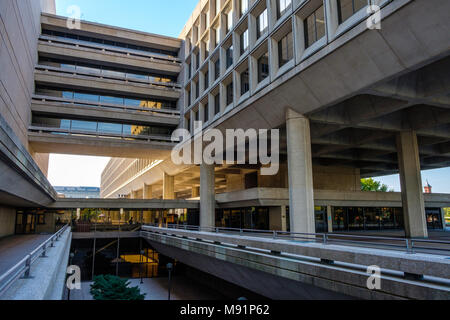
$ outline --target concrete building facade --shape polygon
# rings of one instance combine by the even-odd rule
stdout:
[[[400,0],[201,0],[178,38],[174,38],[82,21],[79,29],[68,29],[67,19],[53,14],[54,2],[33,2],[23,7],[20,1],[2,2],[2,65],[2,119],[5,177],[2,181],[0,202],[12,216],[18,208],[51,207],[57,195],[45,178],[49,153],[108,156],[113,158],[102,174],[101,197],[120,198],[172,201],[179,199],[200,199],[199,211],[189,220],[204,226],[241,227],[259,229],[279,229],[300,232],[366,230],[401,228],[411,237],[427,237],[427,228],[443,228],[442,208],[450,206],[450,195],[423,195],[421,171],[445,167],[450,163],[449,63],[447,1]],[[263,176],[263,164],[175,165],[169,155],[176,144],[170,137],[176,128],[184,128],[195,134],[196,130],[259,129],[280,129],[280,169],[275,176]],[[400,173],[402,194],[360,193],[360,178]],[[162,221],[175,221],[176,212],[172,209]],[[34,27],[23,27],[27,17],[33,17]],[[370,20],[381,16],[381,30]],[[13,32],[23,32],[20,44]]]
[[[292,231],[303,232],[389,228],[404,228],[408,237],[427,237],[427,228],[443,227],[442,208],[450,205],[449,195],[435,195],[439,201],[424,199],[421,175],[421,170],[445,167],[449,164],[448,43],[445,30],[448,25],[443,13],[449,10],[446,2],[409,1],[325,0],[312,1],[246,0],[214,1],[200,1],[179,37],[185,41],[180,57],[183,61],[183,70],[180,75],[183,93],[179,102],[181,115],[180,126],[193,133],[199,129],[195,121],[203,121],[202,129],[281,129],[281,171],[275,176],[261,176],[261,165],[228,164],[212,167],[190,165],[176,166],[167,158],[153,167],[134,172],[136,177],[125,183],[102,184],[102,196],[109,197],[136,194],[150,197],[150,193],[141,190],[152,188],[152,198],[163,198],[166,191],[178,198],[201,198],[199,223],[204,226],[258,227],[259,216],[264,216],[260,228],[288,228]],[[360,192],[360,178],[400,173],[402,194],[373,194]],[[371,26],[367,19],[374,13],[381,15],[381,30]],[[107,176],[118,160],[113,160],[103,174]],[[258,198],[268,187],[271,199]],[[430,12],[426,18],[421,12]]]

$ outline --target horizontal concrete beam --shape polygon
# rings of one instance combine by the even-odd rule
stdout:
[[[136,96],[145,97],[152,97],[162,99],[177,100],[180,96],[180,90],[162,88],[151,85],[134,83],[117,80],[102,79],[99,77],[93,77],[69,74],[57,72],[51,72],[36,70],[35,73],[35,82],[38,84],[55,86],[59,88],[69,88],[83,90],[89,90],[93,88],[98,92],[112,93]]]
[[[171,143],[151,141],[137,141],[106,138],[91,136],[79,136],[57,135],[34,132],[29,132],[29,142],[35,152],[40,153],[52,153],[97,156],[124,158],[137,158],[137,157],[157,159],[164,159],[168,157],[174,145]]]
[[[148,46],[161,49],[178,51],[183,41],[180,39],[133,30],[127,29],[90,22],[82,21],[80,30],[72,30],[73,33],[77,34],[90,36],[101,35],[101,39],[107,39],[115,41],[121,41],[132,44]],[[52,30],[67,31],[67,18],[65,17],[48,14],[42,14],[41,21],[43,28],[48,28]]]
[[[181,63],[167,61],[160,59],[155,59],[150,57],[140,56],[136,54],[128,54],[124,52],[113,52],[109,47],[108,50],[101,50],[101,45],[83,46],[77,45],[73,42],[60,40],[50,37],[41,37],[38,46],[38,53],[43,57],[65,59],[72,61],[86,62],[87,63],[98,62],[103,65],[121,67],[128,69],[139,69],[145,71],[171,75],[176,75],[181,72]]]
[[[180,117],[178,116],[169,116],[164,114],[152,113],[150,109],[147,109],[148,112],[144,112],[136,110],[121,110],[117,108],[86,106],[82,106],[74,104],[70,104],[59,102],[42,101],[32,100],[31,109],[33,113],[45,115],[55,115],[68,118],[76,117],[77,119],[81,119],[103,121],[112,121],[124,123],[138,123],[143,125],[147,124],[150,125],[155,124],[171,126],[175,127],[179,125]]]
[[[115,209],[130,209],[137,210],[160,209],[199,209],[199,201],[179,200],[148,200],[126,199],[71,199],[68,198],[64,199],[58,199],[47,207],[51,209],[75,209],[79,208],[82,209],[90,208]]]

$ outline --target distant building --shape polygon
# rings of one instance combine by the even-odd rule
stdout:
[[[427,194],[431,194],[432,192],[432,187],[427,180],[427,184],[424,188],[424,192]]]
[[[63,187],[59,186],[61,187],[54,187],[54,188],[62,197],[67,198],[80,198],[78,199],[87,198],[100,198],[100,188],[94,187]]]

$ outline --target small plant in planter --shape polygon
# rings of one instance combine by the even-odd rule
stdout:
[[[118,277],[110,275],[102,275],[94,277],[94,282],[91,286],[90,292],[95,300],[128,300],[126,301],[135,300],[144,300],[146,294],[141,294],[139,287],[129,287],[130,283],[127,279],[122,279]]]

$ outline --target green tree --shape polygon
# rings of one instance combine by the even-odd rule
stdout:
[[[387,185],[383,184],[382,183],[371,178],[366,178],[368,179],[361,179],[361,191],[381,192],[393,192],[393,190],[389,190],[389,188]]]
[[[91,286],[90,292],[95,300],[109,301],[114,300],[123,300],[127,301],[136,300],[144,300],[146,294],[141,294],[139,287],[129,287],[130,283],[127,279],[122,279],[118,277],[110,275],[102,275],[94,277],[94,282]]]

